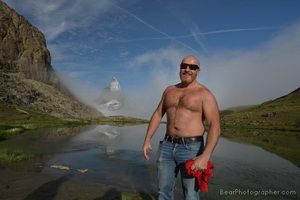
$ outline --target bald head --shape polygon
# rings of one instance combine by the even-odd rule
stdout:
[[[192,56],[187,56],[184,58],[183,59],[181,63],[195,64],[195,65],[199,66],[200,69],[200,62],[196,57]]]

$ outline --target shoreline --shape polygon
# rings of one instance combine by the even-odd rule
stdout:
[[[40,199],[53,199],[57,200],[78,199],[76,200],[83,199],[85,200],[90,199],[92,200],[97,199],[110,200],[119,199],[121,195],[124,191],[117,187],[99,184],[76,180],[72,179],[71,176],[66,175],[62,176],[58,176],[43,174],[36,172],[25,172],[0,169],[0,194],[1,198],[8,200],[25,199],[23,200]]]
[[[37,158],[30,161],[8,162],[0,162],[0,199],[11,200],[89,200],[118,200],[122,199],[127,200],[131,199],[142,200],[155,200],[155,194],[152,194],[133,190],[121,187],[121,186],[90,182],[86,180],[80,180],[73,177],[73,172],[67,171],[60,175],[50,174],[41,172],[43,167],[45,167],[41,159]]]

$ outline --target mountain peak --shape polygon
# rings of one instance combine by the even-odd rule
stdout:
[[[116,92],[121,91],[121,87],[119,83],[115,77],[112,77],[112,79],[110,83],[105,87],[105,91],[106,90],[113,92]]]
[[[123,103],[124,99],[123,93],[121,91],[121,87],[119,83],[115,77],[112,77],[112,79],[110,83],[106,86],[100,94],[100,95],[95,101],[96,105],[100,106],[102,108],[106,108],[110,110],[119,110],[121,107]]]

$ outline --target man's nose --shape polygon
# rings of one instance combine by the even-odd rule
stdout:
[[[186,71],[190,71],[191,70],[189,66],[187,66]]]

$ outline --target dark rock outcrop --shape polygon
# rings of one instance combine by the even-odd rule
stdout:
[[[50,53],[47,48],[45,39],[43,34],[35,27],[29,24],[27,20],[8,7],[4,2],[0,2],[0,66],[1,72],[8,73],[17,73],[23,78],[27,78],[39,81],[48,84],[53,83],[53,80],[51,80],[51,72],[53,72],[53,69],[51,65],[51,60]]]
[[[45,112],[57,117],[64,118],[93,118],[104,115],[95,109],[88,106],[76,100],[60,82],[51,65],[51,58],[49,50],[47,49],[45,37],[37,28],[33,26],[22,16],[17,13],[3,2],[0,0],[0,101],[12,106],[21,107],[41,112]]]

